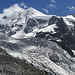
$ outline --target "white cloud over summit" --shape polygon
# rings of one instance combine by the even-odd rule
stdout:
[[[26,9],[21,8],[21,6],[25,8],[27,8],[27,6],[22,2],[21,4],[17,4],[17,3],[10,6],[10,7],[3,10],[3,15],[5,15],[9,16],[13,14],[14,14],[15,16],[16,12],[23,11]]]
[[[3,10],[3,14],[1,15],[5,15],[10,16],[13,14],[14,15],[17,13],[15,12],[23,11],[25,10],[18,5],[19,4],[15,4],[11,6],[10,7]]]

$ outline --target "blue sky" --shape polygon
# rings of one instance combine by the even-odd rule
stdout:
[[[19,5],[24,7],[25,8],[33,7],[34,8],[46,14],[47,14],[51,15],[49,14],[54,15],[63,16],[71,14],[75,14],[75,0],[0,0],[0,13],[2,13],[3,9],[7,8],[16,3],[19,4]]]

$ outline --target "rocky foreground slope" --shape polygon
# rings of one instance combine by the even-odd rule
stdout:
[[[8,72],[9,68],[11,70],[12,68],[12,74],[15,69],[15,74],[22,73],[25,73],[31,75],[40,75],[44,74],[51,75],[75,75],[75,15],[68,15],[64,17],[60,17],[55,15],[46,15],[40,12],[33,8],[30,8],[26,10],[22,8],[20,8],[16,3],[15,5],[9,8],[4,10],[3,14],[0,14],[0,47],[6,51],[9,55],[5,56],[2,55],[0,58],[0,59],[4,61],[4,62],[0,64],[3,65],[1,72],[5,73],[3,68],[5,67],[5,69],[7,68],[7,72],[10,73]],[[28,63],[28,66],[26,67],[29,67],[27,71],[27,68],[24,69],[23,65],[25,64]],[[39,70],[35,69],[34,67],[31,69],[32,65],[34,66],[41,70],[39,74],[38,73]],[[3,60],[8,60],[11,62],[5,61]],[[9,57],[10,55],[14,57]],[[11,10],[15,9],[14,10],[14,11]],[[24,61],[21,61],[22,59]],[[13,68],[10,67],[13,66]],[[20,58],[21,60],[19,60]],[[31,65],[29,65],[30,63]],[[21,75],[23,74],[19,74]],[[8,69],[7,67],[8,66]]]
[[[33,66],[34,65],[29,64],[25,63],[27,62],[19,59],[14,58],[6,53],[3,49],[0,48],[0,74],[3,75],[47,75],[45,72],[41,71]]]

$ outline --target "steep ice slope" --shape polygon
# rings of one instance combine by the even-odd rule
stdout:
[[[75,61],[75,57],[74,53],[75,49],[75,17],[72,15],[64,17],[60,17],[53,15],[46,15],[40,12],[33,8],[30,8],[26,10],[22,8],[20,8],[17,4],[7,9],[5,9],[3,14],[0,14],[0,47],[1,47],[7,51],[8,53],[9,54],[16,58],[19,58],[26,61],[26,62],[31,64],[46,72],[47,74],[48,75],[75,75],[75,65],[74,67]],[[11,12],[12,13],[8,14],[10,10]],[[13,11],[12,11],[15,7],[16,9]]]

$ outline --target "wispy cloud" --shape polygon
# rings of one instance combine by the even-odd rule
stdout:
[[[50,7],[50,9],[55,8],[57,6],[53,4],[51,4],[47,7]]]
[[[75,7],[73,6],[70,7],[69,5],[68,8],[70,11],[70,12],[74,12],[75,11]]]
[[[15,5],[11,5],[10,7],[3,10],[3,14],[8,16],[15,15],[15,13],[20,11],[24,11],[24,9],[19,7],[19,5],[17,4],[13,4]],[[13,12],[13,10],[14,10],[14,11]]]
[[[51,2],[55,3],[55,0],[51,0]]]
[[[43,9],[48,15],[48,12],[49,14],[48,9],[43,8]]]
[[[23,2],[19,5],[25,8],[27,8],[27,4],[26,6]]]
[[[75,11],[75,7],[73,6],[70,7],[69,5],[68,8],[70,11],[70,12],[74,12]]]

